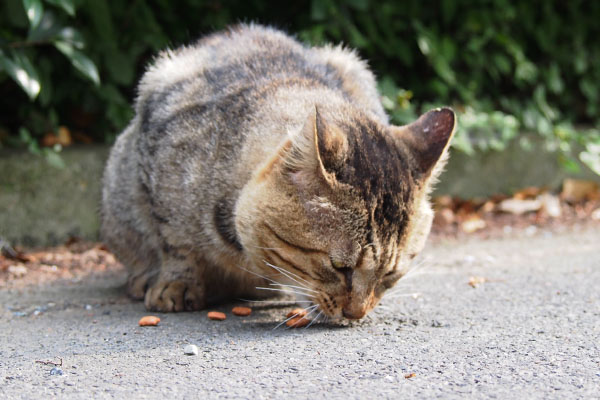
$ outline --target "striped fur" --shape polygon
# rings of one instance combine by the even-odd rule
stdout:
[[[105,170],[102,210],[102,233],[105,241],[129,270],[129,294],[144,299],[147,309],[166,311],[194,310],[232,296],[259,296],[256,286],[268,284],[270,279],[287,284],[300,278],[326,316],[360,318],[377,303],[383,292],[401,276],[410,257],[420,251],[431,225],[431,211],[427,198],[428,189],[440,170],[454,126],[454,114],[448,109],[434,110],[409,126],[391,127],[378,98],[373,75],[355,53],[341,47],[307,48],[280,31],[255,25],[242,25],[208,36],[193,45],[161,53],[140,81],[135,117],[116,141]]]

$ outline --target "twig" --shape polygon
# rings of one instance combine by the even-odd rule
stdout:
[[[45,365],[61,366],[63,365],[63,361],[62,358],[58,357],[60,361],[60,363],[57,363],[53,361],[47,361],[37,360],[34,362],[39,363]]]

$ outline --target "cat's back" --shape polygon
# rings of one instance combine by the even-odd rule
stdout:
[[[326,46],[319,48],[307,47],[280,31],[266,26],[241,24],[223,32],[216,33],[199,40],[196,44],[161,53],[145,74],[140,83],[137,104],[137,112],[141,120],[143,132],[158,122],[168,120],[181,111],[200,105],[203,113],[249,114],[278,89],[293,87],[327,89],[362,108],[371,111],[380,119],[387,121],[376,92],[374,77],[365,64],[356,54],[341,47]]]

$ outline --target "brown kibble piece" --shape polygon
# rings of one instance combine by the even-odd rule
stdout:
[[[224,313],[215,311],[209,311],[207,315],[209,319],[213,320],[222,321],[226,319],[226,315]]]
[[[289,312],[288,311],[287,318],[296,317],[302,317],[306,316],[307,313],[306,310],[305,310],[301,308],[296,308]]]
[[[232,309],[232,313],[237,316],[246,316],[250,315],[252,311],[251,308],[247,307],[243,307],[237,306],[239,307],[235,307]]]
[[[155,316],[143,316],[139,321],[139,326],[155,326],[159,324],[160,320],[160,318]]]
[[[286,325],[291,328],[300,328],[308,325],[311,321],[303,316],[301,317],[297,317],[293,318],[286,322]]]

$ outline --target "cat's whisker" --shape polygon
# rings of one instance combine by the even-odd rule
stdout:
[[[313,286],[310,282],[294,273],[293,273],[282,268],[274,265],[270,263],[265,260],[263,260],[266,264],[268,266],[276,270],[286,276],[290,279],[302,286],[306,286],[294,278],[295,277],[301,280],[307,284],[309,286]]]
[[[295,313],[295,314],[283,321],[273,328],[273,330],[277,329],[277,328],[294,318],[298,317],[301,314],[299,313]],[[303,311],[309,312],[307,311],[312,310],[320,306],[317,304],[316,304],[309,307],[303,309]]]
[[[265,303],[282,304],[286,304],[293,305],[299,303],[313,303],[313,301],[307,300],[288,300],[290,301],[284,300],[258,300],[239,298],[236,300],[252,303]]]
[[[287,294],[292,293],[299,295],[308,297],[315,298],[316,296],[307,293],[294,291],[293,290],[289,290],[274,288],[260,287],[256,287],[256,289],[261,290],[273,291],[282,292]]]
[[[420,292],[416,292],[412,293],[393,293],[389,295],[384,296],[385,299],[390,299],[402,297],[411,297],[416,298],[422,295],[422,293]]]
[[[280,284],[280,283],[268,277],[242,267],[238,265],[237,267],[242,270],[249,273],[266,280],[272,283],[276,284]]]
[[[305,315],[301,317],[304,319],[308,319],[310,315],[314,313],[314,312],[318,310],[319,306],[317,303],[316,307],[312,308],[312,310]],[[290,326],[285,329],[293,328]],[[308,311],[307,309],[306,311]]]
[[[265,260],[263,260],[266,264],[268,266],[283,274],[289,278],[293,280],[299,284],[302,285],[302,283],[298,282],[295,278],[296,278],[304,282],[308,285],[311,286],[311,282],[310,282],[296,274],[290,271],[288,271],[282,268],[277,266],[270,263]]]
[[[323,311],[321,310],[304,329],[305,329],[309,328],[312,324],[316,322],[318,319],[323,313]]]
[[[271,283],[268,285],[273,286],[279,286],[292,288],[307,291],[316,293],[320,293],[318,291],[301,286],[290,285],[277,283]]]
[[[420,271],[429,265],[430,264],[426,264],[427,259],[424,259],[419,261],[416,265],[409,269],[409,271],[400,279],[403,280],[407,280],[405,279],[412,277],[410,276],[414,276],[417,271]]]

